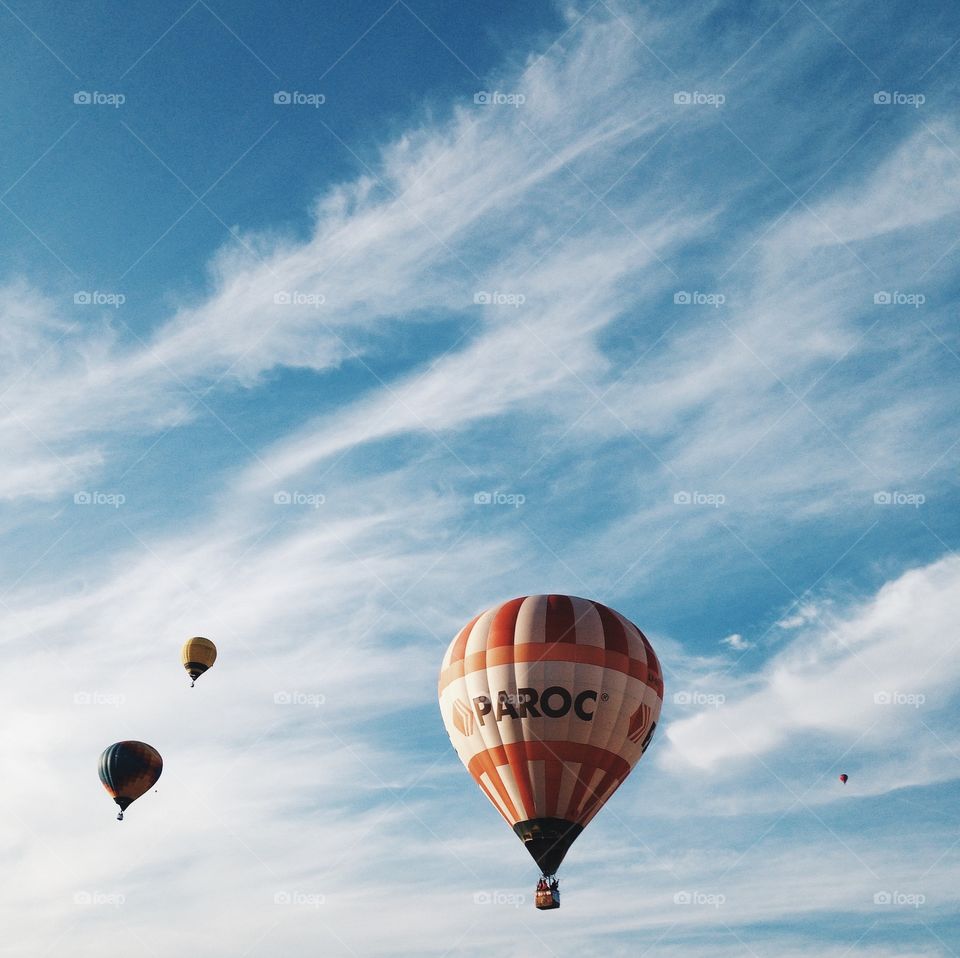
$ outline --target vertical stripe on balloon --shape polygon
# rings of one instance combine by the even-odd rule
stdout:
[[[472,619],[458,634],[451,645],[450,650],[450,663],[462,661],[464,657],[467,641],[471,631],[483,613]]]
[[[576,644],[576,636],[575,619],[573,605],[569,597],[561,595],[549,595],[547,599],[547,603],[544,641],[548,643],[563,643]]]

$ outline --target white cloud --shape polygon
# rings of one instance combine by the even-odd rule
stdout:
[[[796,611],[792,614],[785,617],[776,622],[777,627],[786,630],[796,629],[815,619],[818,614],[818,609],[814,604],[810,603],[797,604]]]
[[[633,37],[616,22],[577,31],[564,53],[535,60],[516,81],[539,106],[530,112],[460,108],[446,126],[427,126],[387,146],[377,167],[318,202],[313,235],[304,243],[271,235],[245,237],[244,247],[223,250],[212,266],[212,294],[179,310],[148,337],[135,335],[121,308],[112,321],[121,335],[100,329],[75,332],[62,344],[58,306],[15,288],[0,303],[4,323],[17,321],[26,301],[51,330],[32,350],[56,360],[35,365],[32,355],[15,355],[24,382],[0,415],[0,430],[25,430],[24,460],[60,476],[59,489],[71,489],[100,461],[53,449],[54,444],[105,445],[112,433],[160,431],[210,411],[201,393],[212,386],[253,385],[276,366],[328,369],[365,353],[371,333],[403,316],[413,320],[426,309],[464,315],[505,332],[456,356],[454,363],[474,370],[473,385],[447,416],[452,422],[495,413],[503,404],[495,401],[468,413],[478,402],[476,359],[522,352],[500,387],[505,391],[525,380],[523,392],[536,395],[597,359],[589,334],[611,317],[611,286],[650,262],[656,250],[692,232],[702,215],[690,216],[664,191],[655,198],[654,209],[638,210],[602,197],[588,182],[608,164],[627,167],[631,160],[624,150],[665,129],[667,104],[648,94],[643,120],[637,120],[637,102],[627,90],[637,79]],[[569,327],[555,345],[569,370],[550,357],[528,366],[538,353],[530,334],[518,331],[514,311],[481,310],[472,305],[475,292],[490,289],[517,291],[528,297],[537,318],[520,319],[547,336],[546,313],[553,309],[555,325]],[[634,238],[598,236],[595,216],[584,219],[567,203],[571,174],[580,178],[580,203],[631,221],[640,212],[645,222],[617,227]],[[406,428],[421,426],[424,403],[431,408],[443,397],[442,384],[425,382]],[[11,483],[7,495],[49,496],[52,482]],[[603,49],[604,83],[582,85],[578,78]],[[556,302],[571,294],[563,317]]]
[[[744,639],[742,635],[738,633],[733,633],[720,640],[722,644],[727,646],[734,651],[743,651],[752,647],[751,643]]]
[[[873,599],[806,628],[764,666],[760,687],[736,696],[728,694],[724,707],[673,722],[667,730],[671,760],[706,769],[739,761],[761,759],[770,752],[788,747],[797,738],[818,733],[858,740],[861,753],[883,756],[883,768],[864,772],[868,789],[896,788],[912,777],[911,752],[916,752],[916,742],[932,734],[923,728],[929,714],[948,705],[960,678],[946,638],[958,613],[957,598],[960,594],[960,560],[951,557],[909,572],[883,586]],[[883,781],[890,769],[886,759],[895,756],[902,764],[900,772]]]
[[[960,139],[955,128],[944,121],[936,120],[925,125],[902,143],[878,164],[866,182],[799,213],[785,224],[776,236],[775,243],[785,249],[798,246],[808,250],[813,246],[832,246],[864,241],[879,236],[930,224],[960,210]]]

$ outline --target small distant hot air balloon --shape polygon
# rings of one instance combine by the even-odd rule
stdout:
[[[99,777],[105,788],[120,808],[117,818],[122,821],[126,808],[155,784],[161,775],[163,764],[162,758],[157,750],[145,743],[137,741],[123,741],[107,747],[99,758]]]
[[[662,706],[663,682],[659,662],[648,640],[636,626],[610,608],[586,599],[563,595],[539,595],[512,599],[479,615],[454,638],[445,655],[439,681],[440,710],[453,746],[472,777],[524,844],[543,874],[534,902],[541,910],[560,906],[555,875],[571,845],[636,765],[652,739]]]
[[[196,679],[213,665],[217,657],[217,648],[211,640],[201,637],[193,637],[184,644],[181,654],[183,666],[191,677],[191,687],[193,687]]]
[[[839,779],[840,780],[842,784],[846,784],[849,776],[845,773],[841,773],[843,774],[840,774]]]

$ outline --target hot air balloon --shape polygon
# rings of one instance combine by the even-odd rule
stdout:
[[[191,677],[191,687],[194,687],[196,679],[213,665],[217,657],[216,647],[211,640],[201,637],[194,637],[187,640],[182,649],[181,656],[183,665]]]
[[[839,777],[841,783],[846,784],[847,781],[849,776],[845,773],[841,773]]]
[[[454,748],[477,784],[522,841],[547,880],[554,878],[569,848],[642,757],[654,733],[662,705],[663,683],[659,662],[648,640],[633,623],[599,602],[565,595],[537,595],[512,599],[477,616],[454,638],[445,655],[438,683],[441,714]]]
[[[126,808],[155,784],[161,775],[163,764],[162,756],[151,746],[140,741],[123,741],[107,747],[99,758],[99,777],[105,788],[120,808],[117,818],[122,821]]]

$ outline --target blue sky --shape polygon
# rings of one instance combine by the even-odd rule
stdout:
[[[7,461],[0,482],[5,782],[0,806],[5,954],[82,956],[125,947],[151,954],[521,955],[944,956],[957,954],[958,622],[958,255],[960,136],[956,116],[960,15],[943,4],[719,3],[705,7],[422,2],[219,6],[4,4],[0,176],[0,435]],[[510,596],[548,591],[587,595],[616,607],[647,632],[665,668],[662,726],[650,753],[566,859],[563,909],[548,917],[532,910],[533,863],[458,763],[436,711],[436,675],[447,641],[477,612]],[[125,737],[150,741],[167,760],[161,780],[118,827],[93,769],[101,749]],[[217,667],[190,692],[177,656],[190,634],[210,635],[221,649]],[[481,492],[512,495],[514,505],[477,504]]]

